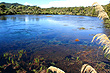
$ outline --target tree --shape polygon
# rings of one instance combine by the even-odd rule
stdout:
[[[94,16],[95,12],[95,8],[93,8],[92,12],[92,16]]]
[[[15,9],[16,8],[13,4],[10,8],[11,9]]]
[[[107,13],[109,16],[110,18],[110,2],[107,6]]]
[[[6,7],[3,3],[2,5],[1,3],[0,8],[4,13],[4,10],[6,10]]]

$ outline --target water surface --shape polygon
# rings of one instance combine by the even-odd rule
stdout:
[[[47,59],[52,60],[58,61],[58,60],[66,57],[72,55],[77,52],[87,50],[87,48],[82,47],[82,45],[88,47],[97,47],[99,46],[95,43],[91,43],[91,41],[94,35],[100,33],[104,33],[107,35],[109,35],[109,33],[108,33],[110,30],[103,28],[103,20],[101,20],[96,17],[83,16],[69,15],[7,15],[3,16],[0,16],[0,54],[1,54],[8,51],[13,51],[17,50],[24,49],[28,51],[32,51],[33,54],[40,55],[47,58]],[[75,39],[79,39],[79,41],[75,41]],[[83,27],[84,29],[79,29]]]

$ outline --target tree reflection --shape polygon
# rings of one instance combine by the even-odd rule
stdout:
[[[16,17],[11,17],[11,18],[14,22],[16,19]]]
[[[0,20],[7,20],[7,17],[3,16],[2,17],[1,15]]]

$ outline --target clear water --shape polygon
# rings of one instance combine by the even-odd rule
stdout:
[[[39,50],[39,49],[41,46],[45,47],[51,45],[55,45],[72,44],[81,45],[94,46],[94,45],[91,41],[94,35],[98,33],[103,33],[107,34],[106,31],[107,30],[103,28],[103,21],[98,19],[97,17],[82,16],[68,15],[8,15],[4,16],[0,16],[0,51],[1,54],[5,52],[10,50],[25,49],[34,49],[32,48]],[[78,29],[84,26],[85,30]],[[79,39],[78,43],[77,41],[76,43],[75,39]],[[54,48],[54,50],[59,50],[55,48]],[[40,47],[38,46],[41,45]]]
[[[79,73],[82,65],[80,64],[84,63],[90,64],[97,65],[97,62],[105,62],[110,64],[104,57],[102,51],[101,53],[99,48],[98,50],[96,49],[100,46],[96,43],[98,42],[91,43],[91,41],[94,35],[99,33],[103,33],[107,35],[110,35],[110,30],[104,28],[103,20],[101,20],[96,17],[83,16],[67,15],[7,15],[3,16],[0,16],[0,55],[1,59],[2,59],[1,55],[6,52],[8,52],[17,53],[19,50],[24,49],[28,52],[26,57],[30,60],[26,61],[28,65],[28,61],[31,62],[33,58],[35,58],[39,56],[45,58],[48,65],[49,67],[51,64],[51,62],[56,64],[55,65],[55,66],[63,70],[67,73]],[[0,66],[5,61],[0,60]],[[79,41],[75,41],[75,39],[79,39]],[[79,29],[82,27],[86,29]],[[76,59],[79,58],[79,61]],[[69,61],[67,60],[68,58],[69,60]]]

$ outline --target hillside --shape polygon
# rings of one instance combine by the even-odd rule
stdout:
[[[28,6],[30,5],[27,6],[22,4],[16,3],[9,3],[1,2],[0,5],[0,15],[6,15],[21,14],[38,14],[36,15],[41,14],[46,14],[61,15],[77,15],[92,16],[98,16],[98,14],[95,9],[95,7],[91,8],[91,6],[85,7],[82,6],[78,7],[60,7],[56,8],[58,7],[45,8],[41,8],[37,6]],[[106,4],[108,5],[104,5],[103,7],[105,11],[109,16],[110,18],[110,4]]]
[[[24,6],[22,4],[16,3],[9,3],[1,2],[0,4],[4,4],[6,7],[7,8],[11,7],[13,5],[17,7],[20,6]]]

